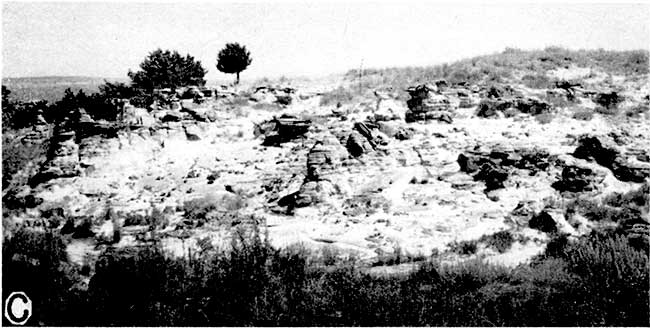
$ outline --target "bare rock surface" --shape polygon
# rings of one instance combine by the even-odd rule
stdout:
[[[298,244],[315,249],[331,247],[368,261],[400,249],[404,254],[423,255],[448,251],[452,242],[465,241],[506,230],[527,241],[515,244],[506,254],[477,254],[513,266],[543,251],[551,230],[577,235],[589,232],[589,223],[578,216],[564,219],[565,204],[583,196],[598,200],[612,193],[636,190],[648,179],[647,155],[650,151],[650,126],[645,118],[613,120],[597,114],[590,120],[577,120],[567,109],[553,108],[554,118],[549,124],[538,121],[533,114],[548,113],[546,104],[533,98],[533,91],[522,88],[517,115],[505,115],[507,108],[496,106],[489,120],[477,115],[488,88],[440,85],[427,92],[421,87],[412,89],[408,105],[389,94],[377,104],[377,95],[342,106],[321,106],[323,85],[290,92],[257,90],[259,98],[247,105],[231,105],[232,100],[242,100],[238,90],[218,89],[216,98],[192,106],[174,105],[176,109],[128,109],[123,127],[115,128],[88,121],[90,132],[82,135],[74,131],[53,132],[52,155],[40,171],[48,178],[12,195],[30,203],[30,211],[12,218],[17,222],[30,221],[49,208],[62,208],[76,229],[88,217],[93,223],[89,232],[109,244],[115,229],[123,232],[116,248],[153,239],[142,218],[159,217],[162,222],[155,228],[165,248],[180,256],[206,238],[216,246],[228,246],[230,234],[238,228],[257,223],[267,232],[272,245],[282,247]],[[95,252],[96,241],[76,239],[68,246],[73,259],[83,259],[83,252]],[[638,222],[627,227],[642,237],[646,230]],[[448,112],[451,124],[431,124],[430,120],[438,121]],[[110,204],[116,220],[102,220]],[[503,90],[499,97],[517,98],[511,91]],[[281,106],[259,106],[269,101],[282,102]]]

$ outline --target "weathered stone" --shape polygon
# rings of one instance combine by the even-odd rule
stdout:
[[[322,141],[318,141],[312,148],[309,153],[307,159],[307,179],[315,181],[323,179],[328,175],[334,172],[339,165],[339,161],[332,146],[324,145]]]
[[[187,126],[183,126],[184,131],[187,139],[189,141],[197,141],[201,139],[200,136],[200,132],[199,128],[195,125],[189,125]]]
[[[74,131],[63,131],[59,128],[56,133],[52,138],[51,145],[52,149],[48,158],[40,170],[30,181],[30,186],[35,186],[41,183],[57,178],[72,177],[77,176],[82,172],[79,163],[79,147],[76,143],[75,137],[76,135]]]
[[[182,119],[182,114],[170,111],[163,116],[161,120],[163,123],[170,122],[180,122]]]
[[[545,211],[543,211],[538,214],[532,217],[529,222],[529,227],[533,229],[539,230],[546,233],[553,233],[557,231],[557,225],[555,221],[550,214]]]
[[[408,128],[400,127],[394,135],[395,138],[399,140],[408,140],[412,138],[414,134],[415,130],[411,128]]]
[[[474,177],[475,180],[484,182],[486,186],[486,191],[496,190],[497,189],[504,188],[504,183],[507,179],[509,175],[508,171],[492,163],[484,163],[480,168],[478,173]]]
[[[560,180],[559,180],[552,184],[553,188],[561,192],[567,191],[570,192],[578,192],[591,191],[596,189],[596,185],[603,181],[604,177],[595,173],[592,169],[575,166],[565,166],[562,171]]]
[[[453,122],[453,115],[450,103],[447,96],[436,94],[431,94],[429,93],[437,88],[424,85],[420,85],[418,86],[407,89],[411,97],[407,102],[408,109],[405,114],[405,120],[407,123],[421,121],[429,121],[434,120],[449,123]]]
[[[635,164],[629,163],[615,148],[612,144],[601,138],[594,136],[584,136],[579,139],[579,145],[572,154],[577,158],[592,160],[601,165],[610,169],[616,178],[622,181],[637,182],[643,182],[646,178],[650,177],[650,166],[643,163]]]
[[[324,180],[317,181],[308,181],[303,184],[295,196],[295,207],[302,207],[309,206],[313,204],[317,204],[326,201],[330,197],[336,193],[335,189],[331,182]]]
[[[254,136],[264,135],[265,139],[262,145],[269,146],[276,146],[289,141],[303,137],[308,132],[311,125],[311,120],[300,120],[293,116],[287,115],[282,115],[284,116],[257,124],[255,124]]]
[[[367,138],[366,138],[360,133],[354,130],[349,136],[346,143],[346,147],[349,153],[354,157],[358,157],[366,153],[372,152],[374,149],[370,143]]]

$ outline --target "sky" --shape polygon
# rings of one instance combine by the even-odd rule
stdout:
[[[431,65],[501,51],[508,47],[524,49],[539,49],[554,45],[577,49],[648,49],[650,45],[650,4],[526,3],[435,3],[424,1],[382,2],[340,2],[304,1],[300,2],[190,3],[185,2],[145,3],[116,2],[110,3],[79,3],[2,2],[2,77],[69,75],[124,78],[129,69],[136,70],[147,54],[158,48],[174,50],[195,56],[208,71],[207,80],[230,78],[216,69],[217,52],[228,42],[237,42],[247,47],[253,58],[251,66],[242,73],[242,78],[316,76],[345,72],[349,69]]]

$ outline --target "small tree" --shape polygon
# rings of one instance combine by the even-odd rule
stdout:
[[[228,74],[236,73],[236,84],[239,84],[239,76],[240,72],[245,70],[251,63],[252,59],[249,51],[247,51],[245,46],[242,46],[237,43],[227,43],[225,48],[218,53],[218,58],[217,67],[219,71]]]
[[[190,85],[197,85],[201,86],[205,84],[204,76],[207,72],[201,65],[200,61],[195,61],[194,57],[187,55],[183,57],[177,51],[173,51],[157,49],[149,54],[140,65],[141,70],[136,72],[129,71],[128,74],[132,81],[132,86],[150,91],[157,88],[168,88],[175,89],[178,87]]]

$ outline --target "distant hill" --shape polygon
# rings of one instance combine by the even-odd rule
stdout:
[[[76,92],[81,89],[86,93],[90,93],[97,92],[100,85],[104,84],[105,81],[112,82],[128,82],[128,79],[91,77],[79,76],[45,76],[41,77],[26,77],[2,78],[2,85],[7,87],[11,92],[10,98],[14,100],[26,101],[35,100],[45,100],[52,103],[62,98],[66,89],[69,88]]]

